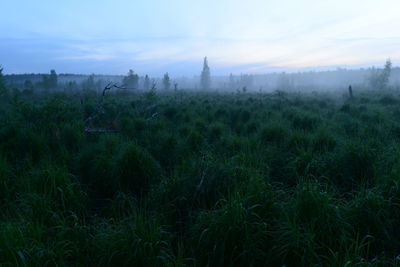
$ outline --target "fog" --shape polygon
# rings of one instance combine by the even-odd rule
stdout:
[[[335,70],[327,71],[318,71],[296,72],[289,73],[283,72],[278,72],[262,74],[233,74],[216,76],[212,75],[212,65],[211,67],[210,84],[209,88],[203,88],[201,82],[201,75],[188,77],[184,76],[175,77],[169,74],[169,81],[170,85],[168,89],[163,85],[163,77],[154,77],[148,76],[149,83],[156,89],[160,91],[179,90],[233,92],[271,92],[277,90],[291,92],[319,92],[339,90],[344,90],[350,85],[354,88],[373,89],[377,89],[375,85],[371,83],[371,78],[374,74],[378,74],[384,72],[384,68],[349,69],[339,68]],[[57,87],[48,89],[55,91],[75,90],[90,89],[100,90],[107,84],[111,82],[124,86],[126,75],[102,75],[62,74],[57,74]],[[10,74],[4,76],[6,82],[9,86],[23,90],[27,83],[30,84],[38,90],[43,86],[43,80],[49,74]],[[400,88],[400,68],[396,67],[391,67],[386,86]],[[137,83],[128,89],[132,91],[139,91],[149,89],[149,85],[146,86],[145,75],[132,71],[133,75],[137,76]]]

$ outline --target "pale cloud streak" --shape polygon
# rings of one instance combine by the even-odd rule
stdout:
[[[0,19],[0,35],[4,39],[0,44],[0,63],[11,71],[40,71],[51,68],[70,71],[76,66],[75,72],[120,73],[132,68],[140,72],[151,72],[160,76],[164,71],[176,72],[184,70],[184,74],[197,74],[201,65],[202,57],[208,56],[213,71],[222,74],[232,70],[236,72],[263,72],[278,69],[293,71],[304,68],[318,68],[330,66],[367,66],[381,62],[390,56],[395,64],[400,60],[400,33],[398,29],[400,2],[393,0],[374,1],[370,0],[327,0],[323,1],[301,0],[255,0],[187,1],[181,0],[163,1],[152,0],[140,2],[124,0],[114,1],[83,1],[72,0],[65,2],[19,0],[4,4],[4,15]],[[197,63],[199,67],[193,68]]]

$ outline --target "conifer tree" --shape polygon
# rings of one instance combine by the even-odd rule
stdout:
[[[139,76],[137,74],[136,75],[132,69],[130,69],[126,77],[124,77],[123,81],[124,85],[130,89],[137,89],[138,87],[139,80]]]
[[[163,85],[165,90],[169,90],[171,83],[170,84],[170,79],[168,73],[168,72],[164,74],[163,81]]]
[[[210,89],[210,83],[211,85],[210,76],[210,69],[208,65],[207,57],[205,57],[204,60],[203,65],[203,69],[201,73],[201,78],[200,82],[203,89],[207,90]]]
[[[5,85],[3,73],[3,69],[1,65],[0,66],[0,89],[4,89],[5,87]]]
[[[147,92],[150,88],[150,80],[148,75],[146,73],[144,80],[144,88]]]
[[[53,88],[57,88],[58,82],[58,77],[54,69],[50,71],[50,74],[48,82],[49,82],[49,87],[55,89]]]

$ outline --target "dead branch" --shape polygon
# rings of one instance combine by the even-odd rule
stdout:
[[[159,114],[157,111],[156,113],[152,114],[150,118],[147,119],[148,121],[156,118]]]
[[[86,126],[85,131],[87,133],[103,133],[118,132],[118,130],[114,129],[99,128],[99,129],[92,127],[92,123],[95,118],[99,117],[99,115],[104,114],[104,100],[106,92],[112,89],[112,88],[123,89],[128,89],[124,86],[120,86],[114,83],[114,84],[110,82],[105,87],[102,92],[102,94],[100,98],[96,108],[93,112],[92,115],[87,118],[84,122]]]

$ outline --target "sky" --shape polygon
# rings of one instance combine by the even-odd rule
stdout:
[[[223,75],[245,73],[255,73],[286,72],[366,67],[383,65],[386,59],[390,57],[395,67],[400,60],[400,0],[245,0],[204,0],[200,1],[186,0],[58,0],[0,0],[0,61],[5,73],[45,73],[54,68],[58,73],[109,74],[125,74],[130,69],[141,75],[161,76],[165,71],[174,76],[195,76],[201,72],[204,57],[207,55],[212,75]]]

